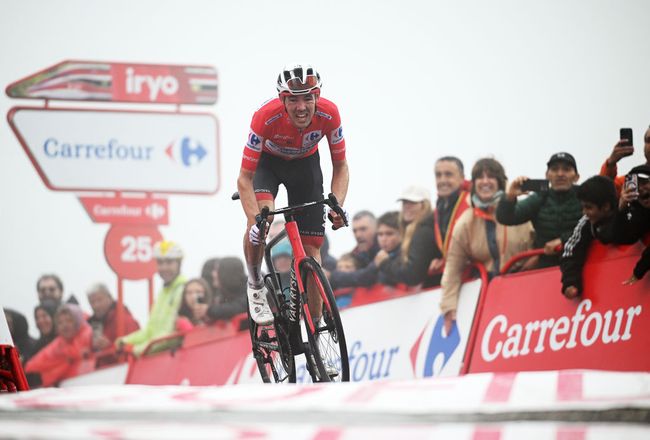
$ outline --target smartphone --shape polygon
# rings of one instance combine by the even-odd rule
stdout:
[[[521,188],[522,191],[544,192],[549,190],[549,181],[545,179],[528,179],[522,183]]]
[[[631,190],[632,194],[636,197],[638,197],[639,193],[638,192],[638,178],[637,174],[629,174],[625,176],[625,182],[624,186],[626,190]]]
[[[631,128],[620,128],[620,135],[619,139],[626,139],[626,142],[623,143],[619,146],[633,146],[633,132]]]

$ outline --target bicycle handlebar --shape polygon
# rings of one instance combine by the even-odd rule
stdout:
[[[349,226],[348,220],[336,197],[332,192],[325,199],[282,208],[272,211],[268,207],[264,207],[260,213],[255,216],[256,223],[260,231],[260,236],[263,237],[266,227],[266,219],[270,216],[277,214],[282,214],[293,213],[309,207],[323,204],[328,206],[342,218],[345,226]],[[232,200],[239,200],[240,196],[239,192],[234,192],[231,197]]]

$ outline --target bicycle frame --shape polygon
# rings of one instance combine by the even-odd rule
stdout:
[[[312,206],[321,205],[328,205],[343,217],[345,217],[334,195],[330,194],[326,199],[306,203],[297,206],[282,208],[271,212],[268,208],[264,208],[261,215],[258,215],[258,224],[263,225],[266,221],[266,216],[271,215],[284,214],[285,220],[285,227],[283,231],[275,237],[266,245],[265,254],[265,259],[269,273],[275,274],[276,273],[272,263],[271,252],[272,247],[285,237],[288,237],[293,254],[292,270],[296,273],[300,273],[300,268],[302,261],[308,258],[304,249],[295,217],[295,213]],[[309,329],[313,333],[315,329],[313,321],[307,305],[303,305],[303,309]],[[272,277],[274,287],[277,292],[281,291],[280,286],[280,282],[277,275]],[[302,285],[301,277],[296,277],[298,285],[298,292],[307,292],[306,286]],[[329,308],[330,304],[326,297],[320,297]],[[295,298],[290,298],[290,307],[294,305]],[[317,278],[314,282],[321,283]],[[322,292],[322,285],[319,290]],[[347,227],[347,220],[345,224]]]
[[[285,229],[270,241],[267,245],[265,251],[265,259],[269,273],[274,274],[272,281],[276,292],[281,292],[280,280],[279,280],[272,262],[271,249],[280,241],[286,237],[288,238],[293,254],[292,269],[295,273],[299,273],[301,262],[308,257],[304,249],[296,221],[291,213],[285,213]],[[306,303],[303,307],[304,315],[306,318],[307,324],[312,332],[315,330],[312,318]],[[306,292],[306,286],[303,285],[301,277],[296,277],[298,292]],[[291,297],[290,302],[299,301],[299,299]],[[323,298],[323,301],[327,302],[327,298]],[[296,306],[296,304],[290,304],[290,306]]]

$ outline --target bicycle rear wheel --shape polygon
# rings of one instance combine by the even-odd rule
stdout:
[[[288,326],[285,318],[275,311],[281,310],[277,305],[277,301],[275,301],[275,307],[272,307],[275,319],[273,324],[266,326],[258,326],[249,316],[252,351],[258,367],[263,382],[269,383],[273,382],[278,383],[296,383],[296,373],[294,357],[289,341]],[[266,285],[270,292],[274,292],[272,284],[268,281]]]
[[[323,301],[322,317],[317,323],[310,325],[305,314],[308,299],[305,293],[301,293],[303,325],[307,334],[309,346],[309,351],[306,356],[308,366],[315,382],[349,382],[349,367],[347,347],[344,332],[336,302],[330,285],[319,263],[312,258],[305,258],[300,265],[301,285],[306,287],[309,279],[311,279]]]

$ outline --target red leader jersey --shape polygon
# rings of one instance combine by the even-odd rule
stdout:
[[[314,116],[309,126],[302,130],[295,127],[290,120],[283,103],[278,97],[269,101],[256,111],[252,119],[250,133],[243,153],[242,168],[252,171],[256,169],[262,151],[287,160],[299,159],[312,155],[317,151],[319,141],[326,136],[329,144],[332,161],[341,161],[345,159],[345,145],[339,113],[335,104],[323,98],[319,98]]]

